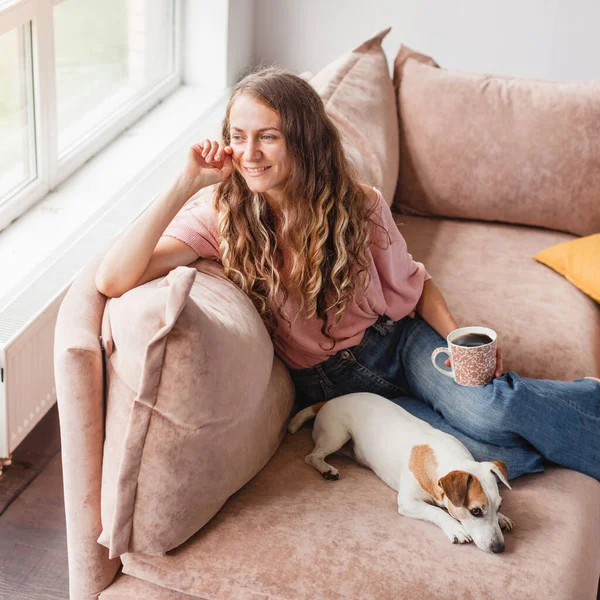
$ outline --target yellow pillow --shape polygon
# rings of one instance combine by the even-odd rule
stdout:
[[[596,301],[600,303],[600,233],[558,244],[536,254],[533,258],[555,270],[577,287]]]

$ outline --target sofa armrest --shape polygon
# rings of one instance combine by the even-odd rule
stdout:
[[[81,270],[61,303],[56,324],[54,348],[54,374],[60,423],[68,553],[70,599],[96,600],[101,591],[107,587],[114,578],[121,564],[119,559],[108,560],[108,549],[96,542],[101,530],[101,479],[104,435],[104,403],[103,360],[99,338],[104,307],[107,299],[95,288],[94,277],[105,250]]]

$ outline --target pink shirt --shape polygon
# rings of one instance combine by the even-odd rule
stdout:
[[[359,284],[353,304],[348,307],[341,322],[332,332],[338,341],[331,350],[331,341],[321,333],[322,321],[316,315],[308,320],[303,314],[297,315],[294,301],[288,300],[282,312],[292,322],[291,326],[276,314],[278,329],[273,338],[275,349],[282,360],[293,370],[314,366],[341,350],[358,344],[362,339],[366,329],[376,322],[380,315],[386,315],[395,321],[415,314],[415,307],[422,293],[424,282],[431,278],[422,263],[414,261],[386,203],[378,189],[376,212],[390,235],[391,244],[382,228],[372,225],[370,284],[365,293]],[[192,204],[177,215],[162,235],[176,238],[190,246],[199,256],[220,262],[217,212],[210,201],[197,204]],[[282,277],[285,282],[288,260],[284,249],[284,266]]]

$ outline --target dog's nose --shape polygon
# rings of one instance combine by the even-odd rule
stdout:
[[[493,553],[501,553],[505,551],[505,545],[503,541],[502,541],[494,543],[491,547],[491,549]]]

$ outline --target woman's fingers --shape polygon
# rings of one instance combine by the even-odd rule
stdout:
[[[201,157],[207,165],[217,168],[222,168],[223,162],[227,156],[231,157],[233,150],[230,146],[226,146],[215,140],[204,139],[202,142],[193,146],[194,151],[201,156]]]
[[[499,346],[497,346],[496,359],[496,367],[495,376],[498,377],[502,376],[503,372],[503,365],[502,354],[501,350]]]
[[[216,152],[220,144],[216,141],[212,141],[210,149],[206,157],[205,156],[205,160],[208,164],[212,163]]]
[[[202,150],[201,154],[202,158],[205,158],[211,146],[210,141],[211,140],[205,139],[201,142]]]
[[[201,158],[202,156],[203,147],[201,143],[197,144],[192,145],[191,149],[193,153],[197,158]]]

